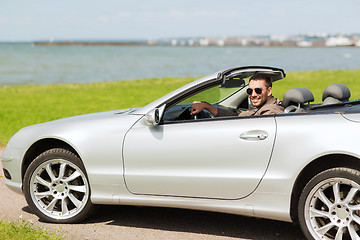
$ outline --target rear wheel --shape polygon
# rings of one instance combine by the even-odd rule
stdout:
[[[308,182],[301,195],[299,203],[299,221],[302,229],[305,235],[308,239],[324,239],[328,240],[332,239],[341,240],[349,239],[351,240],[360,239],[360,172],[356,170],[347,168],[334,168],[320,173]]]
[[[39,218],[48,222],[65,223],[71,223],[80,221],[89,215],[92,205],[90,198],[90,188],[84,167],[80,159],[70,151],[58,148],[46,151],[37,157],[30,165],[25,173],[24,182],[24,192],[26,200],[30,208]]]

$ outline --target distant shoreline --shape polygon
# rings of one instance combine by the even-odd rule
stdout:
[[[281,35],[240,36],[218,37],[208,37],[204,36],[192,37],[172,37],[153,39],[147,39],[141,38],[133,39],[129,38],[123,39],[86,39],[52,38],[35,39],[30,41],[33,45],[52,46],[124,46],[205,46],[203,47],[212,46],[247,46],[253,46],[257,47],[261,46],[270,47],[338,47],[342,46],[355,47],[360,47],[360,33],[355,33],[353,34],[315,34]],[[7,42],[0,41],[0,43],[10,43],[13,41]]]
[[[63,42],[36,42],[32,43],[35,45],[44,46],[137,46],[150,45],[154,45],[147,42],[108,42],[84,41],[65,41]]]
[[[207,45],[195,44],[191,45],[183,44],[177,44],[175,45],[163,43],[142,41],[136,42],[138,41],[120,41],[116,42],[108,41],[58,41],[54,42],[42,41],[37,42],[32,42],[33,45],[38,46],[159,46],[182,47],[298,47],[302,48],[307,47],[311,48],[312,47],[360,47],[354,44],[346,45],[326,46],[325,42],[314,42],[310,45],[303,46],[298,43],[294,42],[270,42],[262,44],[255,44],[249,43],[251,44],[244,45],[237,43],[229,43],[224,45],[220,45],[213,43]]]

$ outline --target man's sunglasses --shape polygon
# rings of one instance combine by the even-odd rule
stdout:
[[[251,89],[253,88],[249,88],[246,90],[248,95],[251,95],[255,89],[255,93],[257,94],[261,94],[262,93],[262,89],[260,88],[259,88]]]

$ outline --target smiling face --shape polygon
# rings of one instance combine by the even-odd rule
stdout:
[[[251,89],[253,90],[251,94],[249,94],[249,97],[254,107],[258,108],[268,101],[272,96],[272,88],[267,86],[265,80],[259,80],[261,79],[257,80],[251,80],[249,83],[249,89]],[[256,91],[260,91],[255,88],[261,89],[261,93],[257,93]]]

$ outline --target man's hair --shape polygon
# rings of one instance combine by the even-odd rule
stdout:
[[[272,87],[272,80],[270,76],[266,74],[262,73],[256,73],[250,78],[249,82],[253,80],[265,80],[265,81],[267,88]]]

